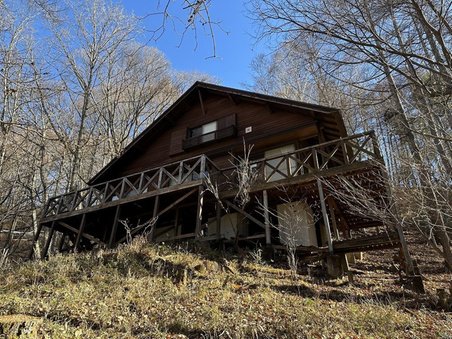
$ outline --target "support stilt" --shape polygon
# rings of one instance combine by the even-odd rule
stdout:
[[[325,233],[327,237],[327,240],[329,253],[333,253],[333,245],[332,241],[330,225],[328,216],[326,208],[325,199],[322,184],[320,179],[317,179],[317,185],[319,193],[319,198],[321,205],[323,219],[324,221]]]
[[[160,205],[160,198],[158,194],[155,198],[154,202],[153,211],[153,220],[154,220],[158,217],[158,213]],[[149,240],[152,241],[155,239],[155,232],[156,224],[153,225],[150,235],[149,233]]]
[[[330,213],[331,217],[332,225],[333,229],[333,233],[336,240],[340,240],[340,237],[337,225],[337,222],[335,212],[333,206],[334,206],[332,202],[333,197],[328,197],[327,200]]]
[[[268,199],[268,195],[267,190],[264,190],[263,193],[264,216],[265,220],[265,232],[266,244],[269,245],[271,244],[271,232],[269,216]]]
[[[203,205],[203,199],[204,201],[203,192],[203,186],[199,186],[198,193],[198,200],[196,218],[196,227],[195,231],[196,237],[199,237],[201,234],[202,219]]]
[[[112,248],[115,242],[116,238],[117,231],[119,220],[120,213],[121,207],[119,204],[116,209],[114,219],[109,241],[108,246],[110,248]]]
[[[79,247],[82,235],[83,234],[86,223],[86,214],[83,214],[82,218],[78,232],[76,240],[74,246],[74,252],[77,252]]]

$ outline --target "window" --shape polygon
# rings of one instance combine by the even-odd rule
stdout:
[[[209,122],[202,125],[187,129],[186,139],[182,143],[182,148],[185,150],[206,143],[231,137],[236,135],[235,114],[231,114],[214,121]]]
[[[217,129],[217,121],[213,121],[197,127],[190,129],[189,130],[189,137],[191,138],[195,137],[199,137],[199,142],[201,143],[213,140],[215,139],[215,133],[214,133]]]

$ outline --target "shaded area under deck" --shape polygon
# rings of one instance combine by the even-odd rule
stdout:
[[[51,198],[45,206],[40,226],[35,238],[37,242],[43,226],[51,229],[44,246],[43,257],[47,254],[53,235],[58,234],[59,242],[55,250],[78,251],[91,248],[96,245],[111,247],[147,230],[151,240],[162,239],[162,235],[168,235],[165,241],[195,238],[201,241],[222,240],[219,235],[220,219],[225,213],[216,197],[206,189],[212,185],[218,187],[221,204],[247,219],[249,230],[247,236],[236,235],[243,241],[259,241],[271,246],[280,247],[278,232],[271,226],[274,222],[258,209],[264,205],[270,210],[281,201],[281,186],[293,191],[292,200],[307,200],[318,217],[315,230],[320,234],[318,246],[308,251],[315,252],[343,253],[399,246],[398,237],[379,228],[382,222],[347,213],[347,206],[334,199],[322,185],[320,181],[339,176],[373,175],[384,171],[382,160],[373,133],[369,132],[297,150],[280,156],[261,159],[250,162],[257,179],[250,188],[251,202],[243,210],[236,205],[234,198],[237,192],[237,182],[234,167],[220,169],[204,155],[138,173]],[[376,196],[386,190],[385,183],[378,179],[374,184]],[[217,235],[209,235],[204,229],[209,222],[217,227]],[[378,234],[365,231],[375,227]]]

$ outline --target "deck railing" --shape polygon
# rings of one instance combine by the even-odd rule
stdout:
[[[205,177],[210,170],[218,171],[214,164],[204,155],[191,158],[159,167],[105,182],[75,191],[50,198],[47,203],[43,212],[44,218],[97,206],[111,202],[145,194],[152,191],[176,186],[199,180]]]
[[[237,183],[237,167],[232,167],[220,170],[204,155],[195,157],[112,180],[51,198],[47,203],[43,212],[43,218],[64,214],[92,207],[104,205],[108,206],[112,202],[120,200],[131,199],[152,191],[173,187],[205,179],[208,175],[213,183],[230,185],[231,190]],[[382,158],[373,132],[368,132],[300,149],[289,153],[250,162],[250,170],[256,174],[256,183],[269,183],[323,171],[336,167],[349,165],[359,162],[370,160],[382,162]],[[228,186],[221,189],[228,189]]]
[[[351,165],[355,163],[367,161],[375,161],[383,164],[383,161],[374,132],[371,131],[307,147],[283,154],[252,161],[249,162],[249,170],[252,172],[247,174],[255,179],[254,184],[264,184],[316,173],[338,167]],[[240,167],[236,165],[222,170],[218,176],[218,181],[230,186],[237,186]]]

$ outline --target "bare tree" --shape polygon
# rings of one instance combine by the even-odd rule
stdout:
[[[208,37],[210,41],[212,54],[209,58],[213,58],[217,56],[216,49],[215,28],[219,28],[219,23],[212,18],[211,13],[212,0],[190,0],[178,1],[165,0],[157,2],[157,12],[149,15],[159,16],[161,19],[159,26],[151,31],[153,35],[152,38],[156,40],[160,39],[169,27],[175,30],[180,36],[179,46],[183,43],[185,36],[189,33],[193,33],[193,38],[195,45],[195,49],[198,45],[198,36],[200,32]]]
[[[335,1],[327,3],[315,0],[300,2],[289,0],[252,1],[254,14],[261,24],[261,37],[275,37],[286,46],[302,45],[306,41],[314,41],[315,51],[315,72],[322,74],[331,81],[345,84],[357,90],[348,92],[356,98],[353,112],[358,114],[364,126],[373,128],[380,132],[383,151],[390,171],[395,193],[416,190],[414,205],[422,206],[423,216],[418,221],[412,220],[424,232],[433,232],[441,247],[446,263],[450,266],[450,233],[447,226],[450,222],[450,208],[443,197],[450,187],[451,152],[452,142],[450,135],[452,124],[450,113],[451,79],[452,75],[450,41],[452,36],[451,25],[451,6],[443,2],[418,0],[393,2],[368,0],[356,1]],[[313,52],[307,44],[309,51],[298,50],[299,61],[307,60],[303,56]]]
[[[0,3],[0,248],[5,258],[16,254],[37,230],[42,207],[49,197],[82,185],[112,157],[120,154],[128,142],[148,125],[196,79],[208,79],[204,74],[175,72],[160,51],[137,43],[140,31],[137,18],[127,13],[119,6],[104,0],[68,2],[39,1],[22,2],[8,2]],[[36,23],[43,31],[38,34],[33,28]]]

